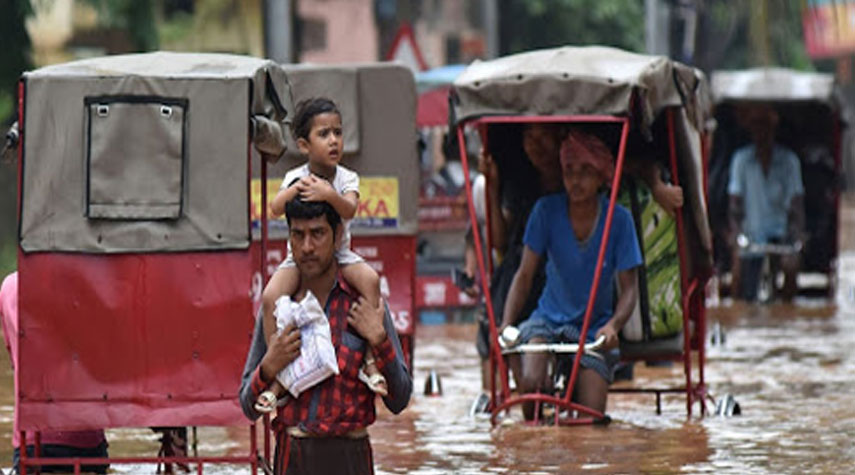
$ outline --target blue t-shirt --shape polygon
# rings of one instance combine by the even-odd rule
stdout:
[[[555,325],[573,324],[581,329],[591,287],[608,209],[608,197],[600,196],[601,209],[595,232],[584,246],[578,242],[569,219],[566,193],[555,193],[537,200],[528,222],[523,243],[540,257],[546,259],[546,284],[535,312]],[[615,205],[613,220],[588,334],[588,338],[592,339],[598,329],[608,322],[613,313],[614,284],[616,273],[642,265],[641,255],[631,215],[623,206]]]
[[[743,198],[745,214],[741,229],[753,243],[767,243],[771,238],[786,238],[788,216],[791,200],[796,196],[804,194],[799,161],[793,151],[781,146],[774,146],[768,173],[764,173],[762,166],[756,158],[754,144],[738,149],[734,154],[731,166],[727,193]]]

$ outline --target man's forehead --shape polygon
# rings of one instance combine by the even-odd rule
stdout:
[[[318,217],[306,219],[292,219],[291,221],[290,228],[293,230],[313,230],[321,228],[331,229],[326,217],[322,215]]]

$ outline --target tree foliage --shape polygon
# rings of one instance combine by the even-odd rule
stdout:
[[[98,13],[98,21],[101,27],[114,28],[127,31],[128,36],[136,52],[143,52],[157,49],[159,45],[157,30],[155,25],[154,8],[154,0],[86,0]]]
[[[814,69],[805,49],[801,19],[803,0],[705,0],[701,2],[696,0],[700,21],[694,62],[704,70],[725,69],[737,69],[761,66],[780,66],[798,69]]]
[[[500,18],[500,54],[509,54],[532,49],[570,45],[583,45],[594,44],[610,46],[641,52],[644,48],[644,2],[639,0],[517,0],[501,3]]]
[[[695,65],[707,71],[715,69],[735,69],[766,65],[792,67],[798,69],[813,69],[812,63],[805,51],[801,20],[803,0],[664,0],[671,8],[670,38],[672,57]],[[500,3],[500,54],[510,54],[527,50],[565,45],[601,44],[639,52],[644,51],[645,17],[645,2],[641,0],[514,0]],[[686,30],[684,14],[688,9],[697,14],[696,33],[694,37],[695,47],[693,57],[682,57],[681,50]]]
[[[23,72],[32,68],[31,57],[31,42],[25,27],[25,21],[33,12],[30,0],[6,0],[0,14],[0,31],[2,35],[2,47],[0,47],[0,143],[6,131],[6,126],[14,120],[15,100],[17,93],[17,82]],[[16,186],[16,169],[13,163],[6,163],[0,159],[0,279],[15,268],[16,247],[15,238],[16,202],[15,198]]]
[[[31,42],[25,27],[25,20],[34,13],[29,0],[7,0],[0,16],[0,32],[2,32],[3,46],[0,50],[0,124],[8,124],[13,114],[17,82],[23,72],[32,68],[30,55],[31,51]]]

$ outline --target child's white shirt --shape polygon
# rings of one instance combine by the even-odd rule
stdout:
[[[337,164],[335,175],[331,183],[334,190],[341,195],[353,191],[359,194],[359,175],[354,171]],[[290,170],[286,173],[281,185],[280,190],[286,189],[294,180],[311,175],[308,163]],[[339,249],[346,250],[350,250],[350,243],[351,239],[350,228],[350,220],[343,220],[343,234]]]

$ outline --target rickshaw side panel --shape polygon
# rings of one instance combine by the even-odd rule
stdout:
[[[250,293],[251,261],[248,251],[110,255],[104,256],[77,254],[20,254],[20,393],[19,410],[23,429],[67,429],[159,425],[225,425],[246,424],[236,400],[242,364],[253,327]]]

